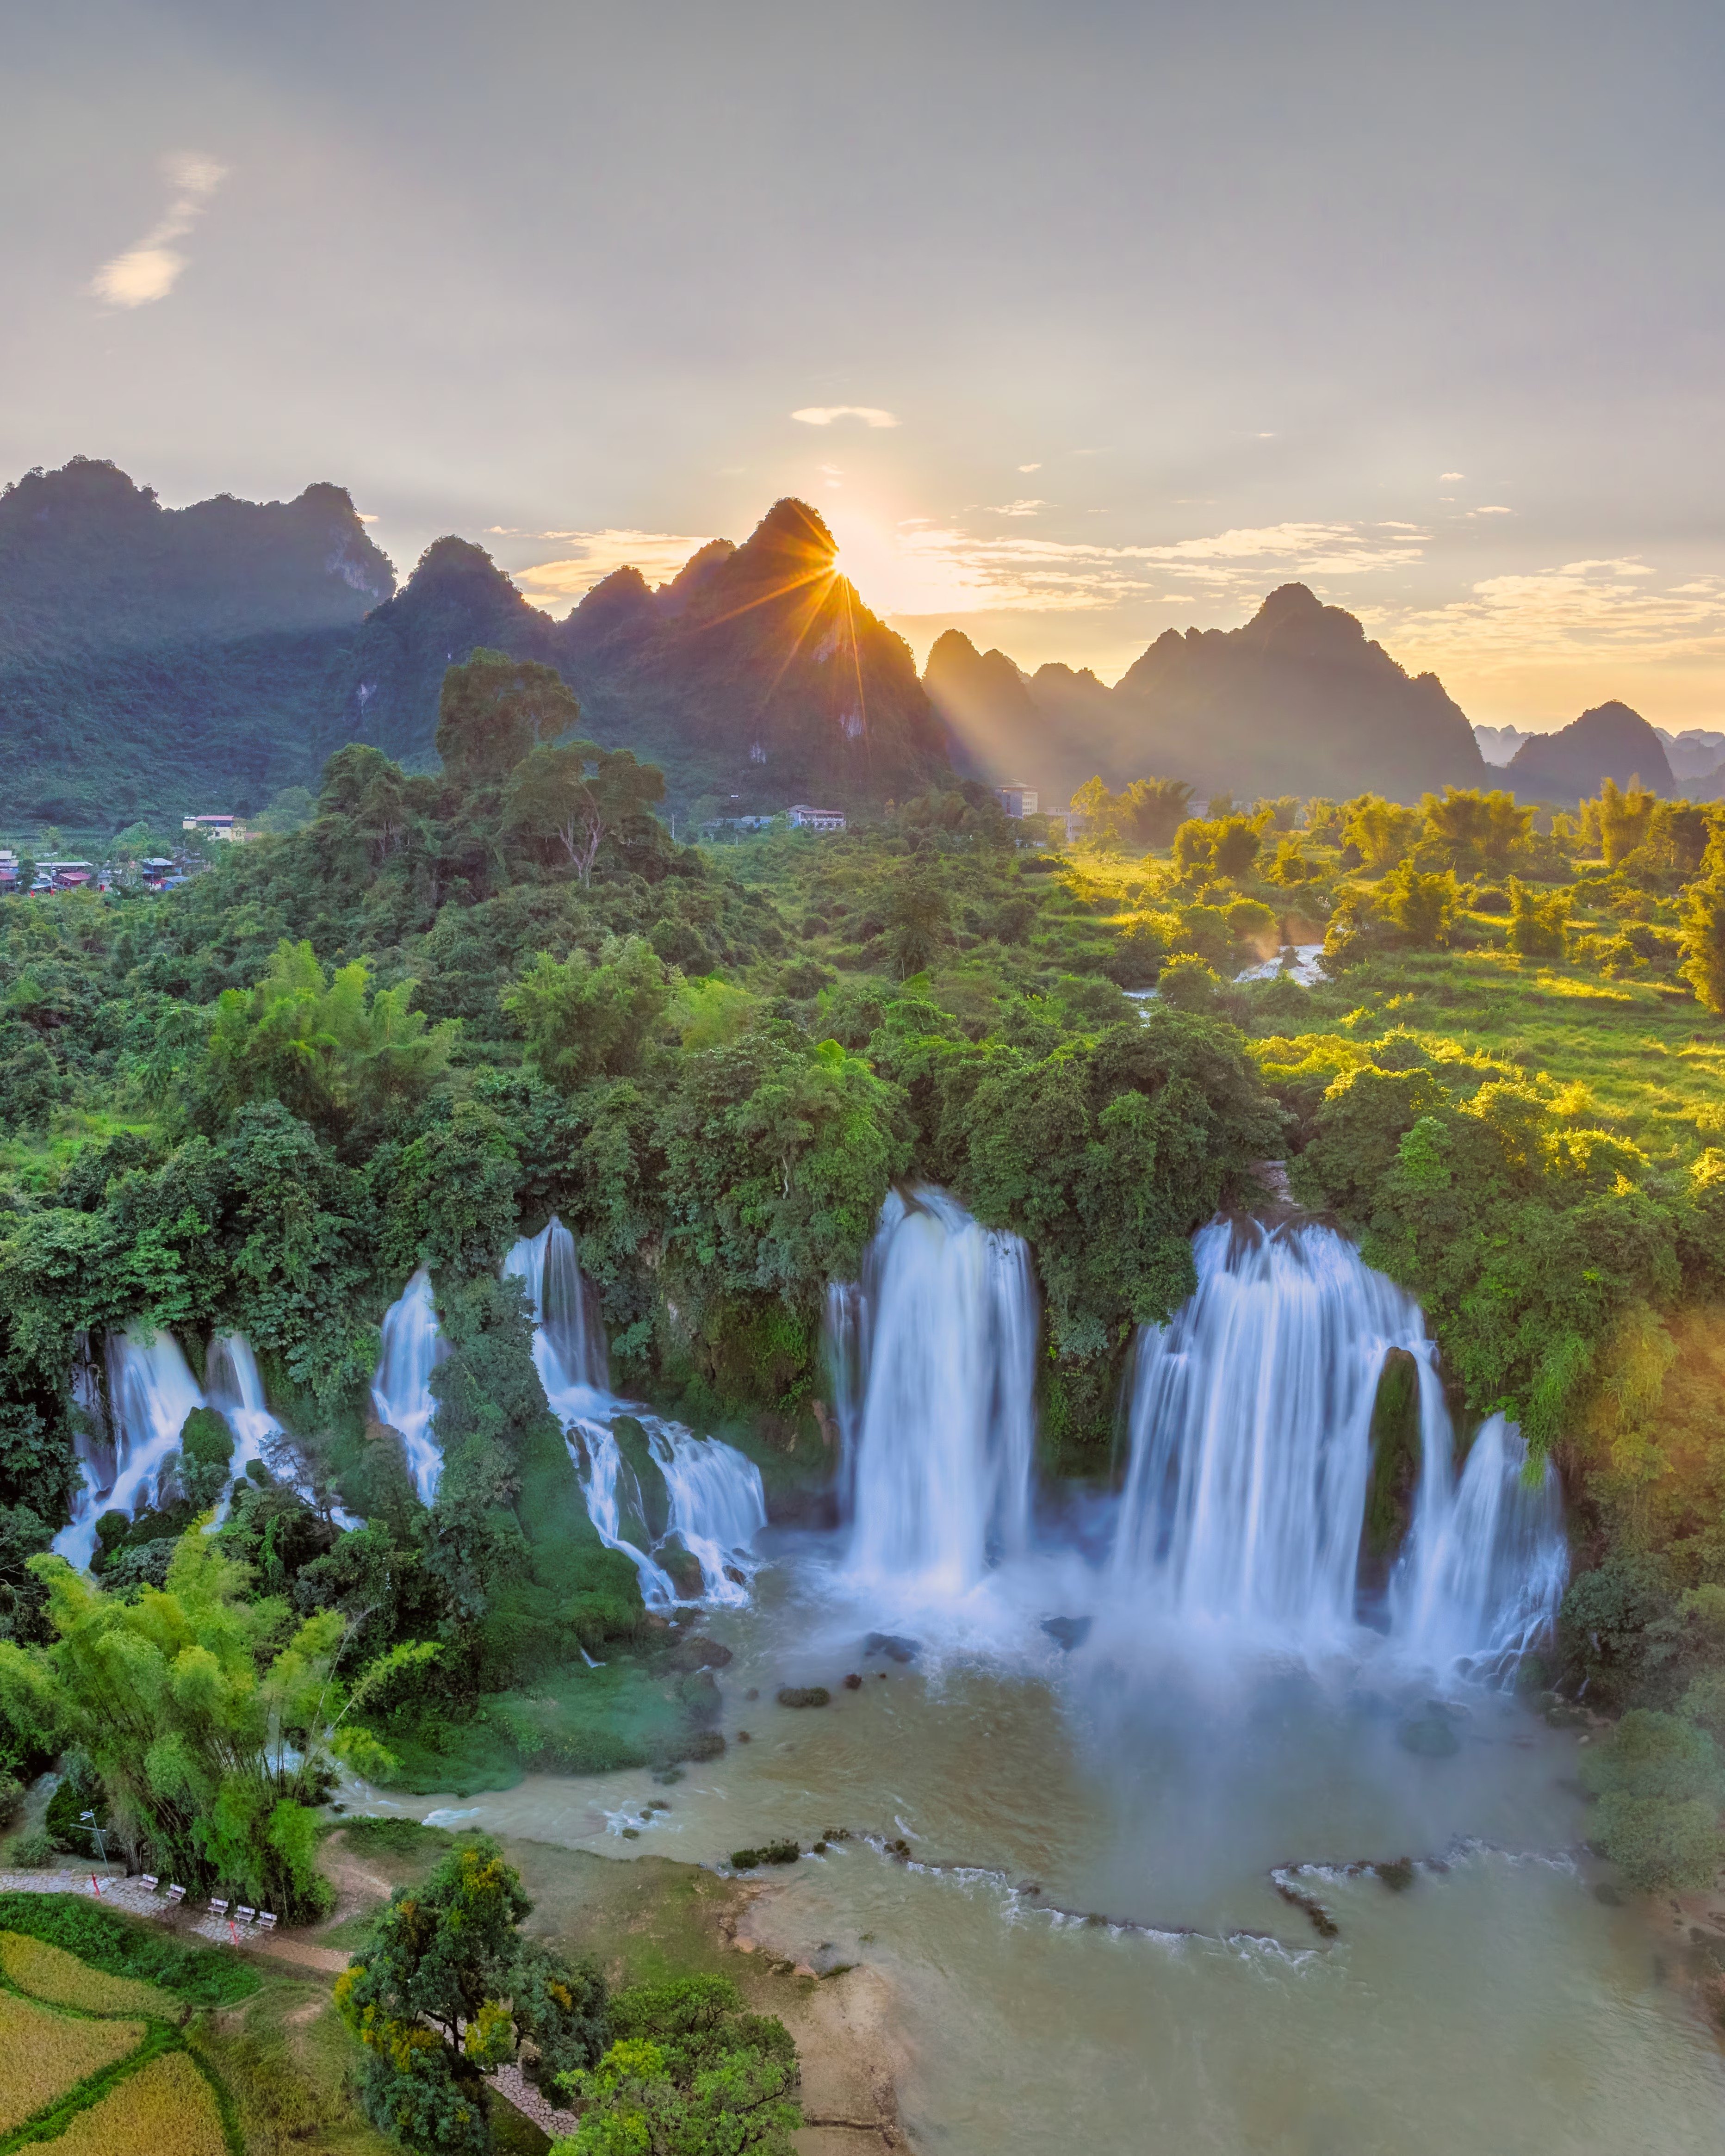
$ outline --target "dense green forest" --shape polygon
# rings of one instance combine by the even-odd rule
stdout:
[[[340,1762],[410,1788],[491,1787],[527,1766],[673,1765],[712,1748],[711,1675],[646,1620],[632,1567],[593,1534],[532,1363],[526,1308],[501,1257],[555,1210],[575,1234],[624,1389],[751,1447],[775,1491],[825,1480],[819,1325],[829,1283],[850,1279],[894,1179],[930,1178],[1029,1242],[1045,1310],[1040,1394],[1045,1470],[1102,1481],[1114,1471],[1115,1399],[1133,1328],[1166,1316],[1192,1286],[1191,1232],[1219,1209],[1257,1203],[1271,1160],[1425,1302],[1466,1416],[1504,1409],[1563,1466],[1576,1522],[1578,1571],[1544,1681],[1625,1717],[1625,1742],[1596,1754],[1606,1833],[1635,1877],[1688,1877],[1717,1850],[1716,1744],[1725,1738],[1725,815],[1615,787],[1543,829],[1506,794],[1194,804],[1168,781],[1090,788],[1087,846],[1063,855],[977,785],[937,784],[844,835],[781,832],[720,849],[677,844],[657,815],[662,775],[583,737],[575,700],[549,667],[481,650],[444,680],[434,774],[409,773],[364,743],[333,755],[305,826],[231,853],[177,894],[93,893],[0,904],[0,1696],[10,1773],[71,1745],[80,1785],[158,1866],[305,1912],[322,1906],[315,1816]],[[187,1424],[173,1496],[157,1513],[105,1519],[94,1581],[42,1554],[76,1484],[69,1376],[79,1338],[136,1319],[172,1328],[196,1363],[213,1327],[246,1333],[313,1489],[254,1470],[215,1535],[186,1532],[223,1484],[224,1433]],[[382,1310],[428,1265],[451,1352],[434,1378],[444,1475],[428,1509],[366,1399]],[[1235,978],[1285,944],[1322,942],[1322,978]],[[187,1656],[210,1673],[205,1691],[175,1680]]]

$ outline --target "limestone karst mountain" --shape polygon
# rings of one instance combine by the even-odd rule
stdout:
[[[1663,745],[1651,724],[1623,702],[1613,701],[1589,710],[1562,729],[1529,738],[1510,762],[1506,776],[1520,800],[1569,804],[1597,793],[1606,777],[1624,786],[1635,778],[1659,794],[1669,796],[1677,790]]]
[[[874,615],[835,565],[836,546],[817,512],[793,500],[778,502],[742,546],[713,542],[658,591],[626,567],[605,578],[562,624],[529,603],[482,547],[449,535],[429,546],[403,588],[341,488],[315,485],[290,503],[251,504],[227,495],[174,511],[110,464],[78,459],[59,472],[28,474],[0,497],[0,820],[110,829],[141,816],[170,823],[187,809],[256,810],[283,786],[315,783],[326,757],[348,740],[367,741],[413,767],[433,767],[438,697],[444,668],[481,645],[556,665],[582,698],[588,731],[666,766],[675,798],[770,808],[823,794],[841,805],[908,793],[948,767],[947,737],[918,679],[910,648]]]
[[[553,634],[556,663],[582,699],[587,722],[597,735],[665,764],[685,793],[753,806],[780,806],[805,793],[849,799],[901,798],[948,767],[947,741],[906,644],[874,614],[836,565],[836,545],[818,512],[794,499],[777,503],[740,547],[719,540],[702,549],[670,583],[653,592],[634,570],[621,569],[593,588]]]
[[[1348,794],[1370,789],[1408,800],[1432,788],[1482,783],[1487,770],[1465,716],[1431,673],[1412,677],[1343,609],[1322,604],[1303,584],[1288,584],[1269,594],[1250,622],[1235,630],[1165,631],[1111,690],[1089,675],[1048,665],[1027,678],[1001,653],[980,654],[952,632],[932,652],[926,684],[969,762],[989,778],[1023,778],[1062,799],[1079,778],[1097,771],[1115,784],[1152,773],[1191,780],[1199,793]]]
[[[307,745],[330,701],[331,663],[367,612],[394,591],[395,576],[341,486],[315,484],[290,502],[252,503],[224,495],[176,511],[106,461],[78,458],[55,472],[32,471],[0,494],[0,814],[11,819],[115,826],[146,813],[177,813],[183,805],[251,807],[307,775]]]

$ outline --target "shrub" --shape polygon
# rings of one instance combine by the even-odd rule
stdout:
[[[49,1869],[57,1866],[61,1854],[52,1835],[44,1829],[38,1828],[18,1837],[12,1845],[9,1855],[10,1864],[18,1869]]]
[[[801,1853],[798,1844],[794,1840],[784,1840],[757,1848],[747,1847],[732,1851],[730,1861],[736,1870],[747,1870],[766,1865],[787,1865],[798,1861]]]
[[[1584,1759],[1580,1772],[1584,1784],[1599,1800],[1592,1836],[1604,1854],[1622,1869],[1626,1883],[1637,1891],[1695,1890],[1708,1886],[1725,1856],[1725,1835],[1721,1832],[1718,1803],[1725,1790],[1725,1771],[1710,1734],[1676,1715],[1637,1708],[1625,1714],[1609,1738]]]

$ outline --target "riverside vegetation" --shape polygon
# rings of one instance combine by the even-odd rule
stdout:
[[[534,1764],[578,1769],[701,1756],[702,1686],[644,1609],[634,1568],[593,1532],[533,1365],[528,1311],[502,1254],[555,1211],[572,1231],[629,1391],[751,1449],[774,1491],[829,1479],[819,1326],[829,1283],[850,1278],[894,1179],[926,1178],[1031,1245],[1045,1309],[1039,1407],[1048,1471],[1106,1479],[1121,1368],[1136,1326],[1164,1317],[1193,1287],[1192,1232],[1218,1209],[1259,1203],[1268,1160],[1423,1301],[1467,1418],[1503,1409],[1564,1471],[1581,1547],[1544,1681],[1619,1720],[1589,1755],[1600,1842],[1636,1886],[1700,1884],[1717,1866],[1725,1704],[1725,813],[1615,788],[1543,828],[1504,794],[1194,805],[1168,781],[1086,789],[1087,843],[1063,855],[975,785],[939,784],[839,837],[779,832],[732,848],[679,845],[654,814],[660,774],[582,737],[575,699],[548,666],[479,650],[444,679],[434,777],[354,745],[331,757],[310,820],[226,857],[177,894],[89,893],[0,906],[0,1747],[14,1779],[64,1753],[74,1790],[151,1868],[306,1916],[326,1907],[318,1820],[339,1763],[410,1789],[495,1787]],[[104,1517],[92,1579],[45,1552],[78,1484],[70,1372],[80,1339],[134,1322],[172,1329],[197,1364],[213,1328],[244,1332],[296,1448],[226,1489],[231,1435],[210,1409],[191,1420],[156,1509]],[[429,1507],[366,1401],[382,1312],[419,1265],[431,1268],[449,1354],[434,1376],[443,1477]],[[701,2035],[617,2007],[618,2056],[583,2039],[584,2102],[641,2117],[695,2099],[710,2052],[777,2061],[709,2001]],[[1393,1537],[1411,1469],[1404,1413],[1385,1383],[1374,1522]],[[515,2012],[495,2060],[448,2041],[436,2102],[547,2028]],[[1235,978],[1286,942],[1322,942],[1320,979]],[[351,2017],[409,2025],[408,1978],[384,1974]]]

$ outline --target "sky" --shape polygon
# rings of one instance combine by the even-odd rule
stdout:
[[[1665,726],[1725,725],[1724,10],[1716,0],[1453,0],[1445,7],[1289,0],[876,0],[869,8],[657,0],[478,8],[431,0],[4,2],[0,50],[0,479],[77,454],[110,457],[174,506],[219,492],[285,498],[319,479],[345,484],[403,574],[441,532],[475,538],[557,614],[622,560],[662,578],[707,537],[742,538],[773,499],[794,492],[819,507],[865,598],[924,652],[948,624],[1030,666],[1056,658],[1113,679],[1165,627],[1237,625],[1275,585],[1296,578],[1354,613],[1412,672],[1432,667],[1475,721],[1544,729],[1615,696]]]

